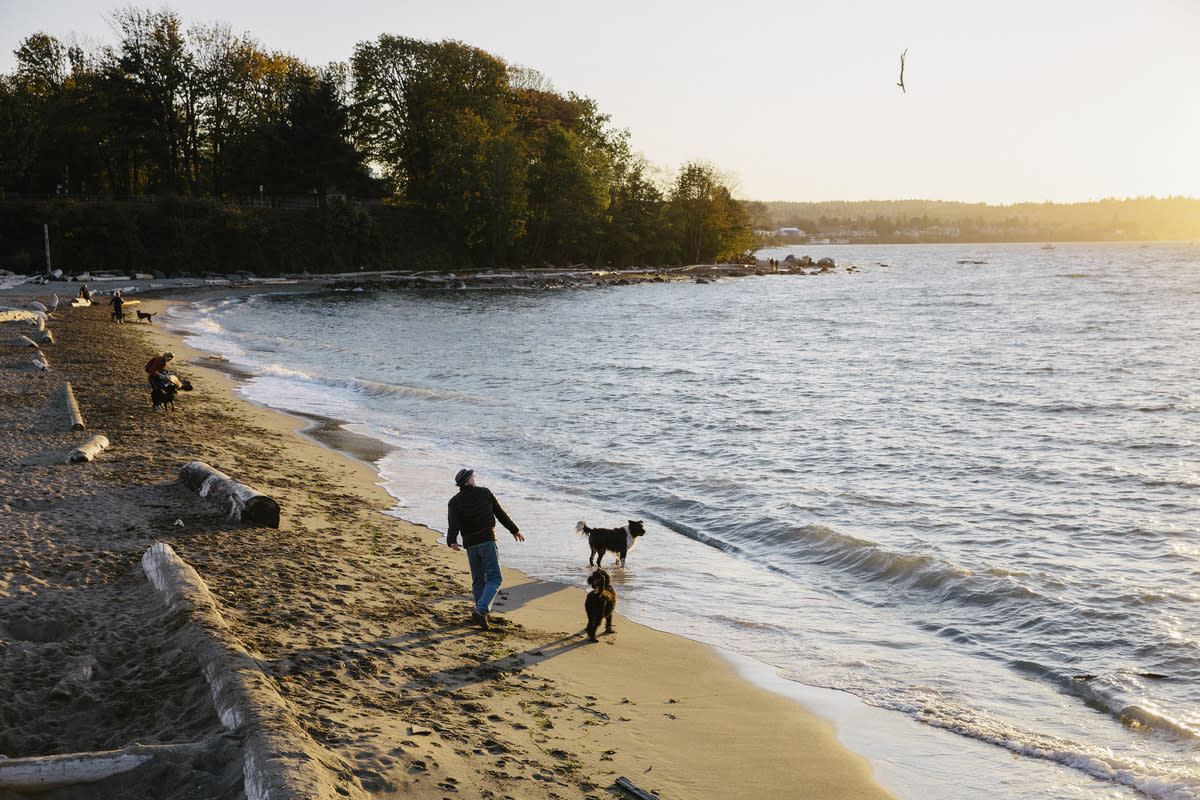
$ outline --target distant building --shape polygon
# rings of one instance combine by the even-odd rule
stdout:
[[[798,239],[806,237],[804,231],[795,227],[783,227],[776,230],[775,233],[779,238],[794,239]]]

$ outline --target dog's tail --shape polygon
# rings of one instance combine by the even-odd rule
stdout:
[[[587,526],[585,521],[579,521],[576,526],[576,533],[581,536],[587,535]]]

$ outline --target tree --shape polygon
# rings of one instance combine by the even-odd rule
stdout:
[[[603,250],[598,250],[596,262],[602,261],[619,266],[631,266],[640,262],[654,264],[669,263],[678,260],[678,250],[667,234],[668,229],[662,192],[650,175],[650,167],[642,157],[619,162],[619,169],[610,189],[610,202],[602,234]]]
[[[557,262],[589,249],[597,234],[602,212],[607,209],[609,202],[608,186],[601,171],[580,137],[555,124],[547,130],[541,151],[531,166],[529,178],[530,195],[529,212],[530,254],[535,264],[547,258]]]
[[[281,132],[288,127],[290,109],[295,99],[316,81],[313,69],[291,56],[276,52],[268,54],[250,43],[245,43],[233,52],[236,80],[231,86],[231,97],[236,98],[238,114],[229,120],[223,134],[220,184],[224,190],[246,195],[259,195],[259,186],[265,186],[268,194],[282,194],[294,188],[292,176],[296,169],[285,161],[287,154],[279,149]],[[313,188],[311,183],[303,191]]]
[[[349,111],[339,100],[335,76],[327,72],[324,76],[297,80],[282,121],[276,130],[271,158],[278,166],[273,170],[285,191],[296,192],[315,191],[320,208],[325,206],[327,193],[334,187],[347,188],[366,185],[365,169],[362,165],[362,157],[348,139]]]
[[[753,246],[753,233],[750,226],[750,217],[743,205],[732,197],[731,191],[713,166],[696,162],[692,162],[684,165],[676,179],[670,200],[684,256],[694,263],[703,263],[745,255]]]
[[[41,119],[32,104],[29,94],[22,91],[6,78],[0,78],[0,188],[29,188],[27,180],[30,168],[37,154]]]
[[[352,59],[359,133],[375,161],[383,166],[398,198],[403,202],[438,211],[445,224],[447,237],[467,254],[493,259],[512,246],[522,232],[526,167],[510,101],[507,64],[483,51],[454,41],[435,43],[383,34],[375,43],[359,43]]]
[[[192,34],[194,53],[195,78],[201,89],[199,109],[201,130],[207,158],[205,184],[210,192],[222,196],[232,185],[229,164],[230,151],[245,140],[254,126],[249,124],[255,104],[257,77],[268,58],[255,41],[247,37],[233,35],[228,25],[199,26]]]
[[[144,130],[146,150],[154,170],[152,188],[178,192],[193,188],[198,174],[197,154],[198,94],[192,57],[188,52],[178,16],[170,11],[157,12],[141,11],[131,7],[114,13],[114,23],[121,31],[122,37],[114,66],[125,81],[132,122]]]

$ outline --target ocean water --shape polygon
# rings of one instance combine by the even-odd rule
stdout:
[[[870,712],[865,748],[882,781],[901,797],[952,800],[1039,798],[1200,799],[1200,246],[1179,244],[796,247],[759,254],[829,256],[856,272],[566,290],[349,292],[260,296],[179,306],[166,321],[196,349],[228,358],[246,399],[283,410],[335,419],[393,449],[375,465],[401,516],[443,531],[454,471],[471,465],[529,537],[523,545],[501,535],[501,561],[536,577],[585,586],[588,550],[574,523],[610,526],[641,518],[649,531],[614,575],[622,612],[639,622],[721,646],[776,682],[835,691]]]

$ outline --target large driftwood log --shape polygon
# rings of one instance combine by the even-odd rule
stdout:
[[[120,750],[20,758],[0,759],[0,789],[25,793],[41,792],[82,783],[92,783],[133,769],[158,756],[200,752],[201,746],[194,744],[175,744],[171,745],[133,745]]]
[[[228,518],[268,525],[278,529],[281,511],[276,501],[242,484],[210,466],[194,460],[180,469],[179,479],[183,484],[221,509]]]
[[[70,383],[66,382],[64,389],[64,400],[70,421],[72,430],[82,430],[86,428]],[[104,446],[109,446],[106,439]]]
[[[95,435],[83,444],[71,451],[66,462],[73,463],[90,462],[101,452],[109,446],[110,442],[104,435]]]
[[[0,307],[0,322],[20,322],[36,324],[40,321],[44,321],[46,316],[44,312],[25,309],[20,309],[12,307]]]

